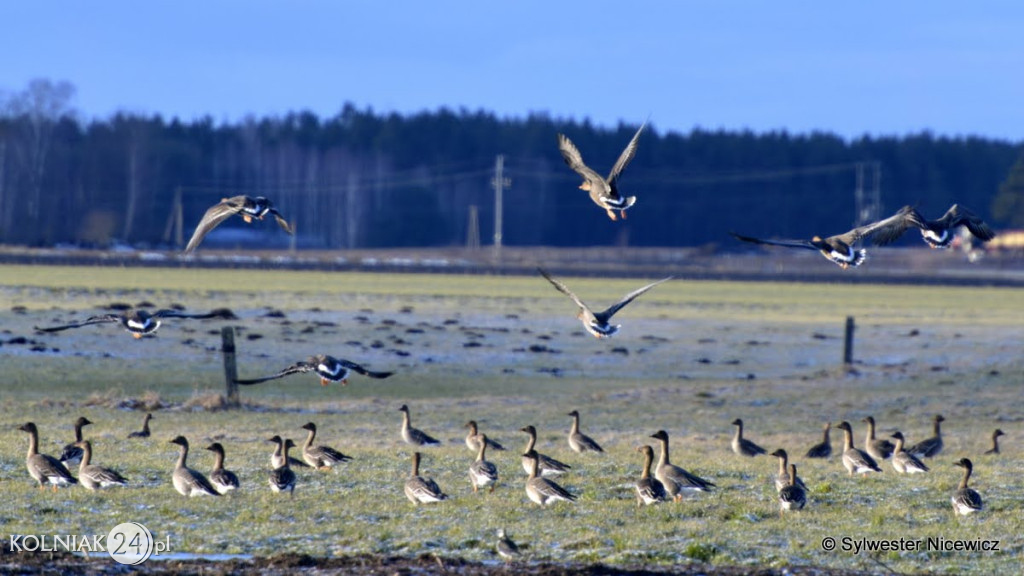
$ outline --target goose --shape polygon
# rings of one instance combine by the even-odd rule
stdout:
[[[644,462],[640,479],[635,483],[635,487],[637,494],[637,506],[657,504],[666,500],[668,496],[664,486],[660,480],[651,477],[651,468],[653,461],[653,449],[648,445],[644,445],[636,448],[636,450],[643,453],[644,457]]]
[[[93,423],[85,417],[79,417],[74,423],[75,440],[64,447],[59,458],[60,461],[67,464],[76,464],[81,462],[83,454],[83,449],[78,445],[82,440],[82,428]]]
[[[497,531],[498,542],[497,540],[496,548],[498,555],[506,561],[512,561],[517,559],[521,554],[520,550],[517,544],[511,539],[503,528],[499,528]]]
[[[263,220],[267,214],[272,214],[280,227],[289,235],[293,235],[293,230],[289,223],[273,205],[271,201],[262,196],[254,197],[240,195],[228,198],[222,198],[220,202],[211,207],[207,210],[197,226],[185,249],[183,254],[189,254],[195,250],[207,235],[222,222],[233,215],[240,214],[246,223],[251,223],[253,219]]]
[[[655,470],[655,476],[663,485],[668,495],[678,502],[682,499],[684,492],[708,492],[716,488],[715,484],[690,473],[681,467],[671,464],[669,452],[669,437],[666,431],[660,430],[650,437],[659,440],[661,450],[658,464]]]
[[[868,416],[861,420],[867,424],[867,429],[865,441],[865,448],[868,454],[877,461],[888,459],[892,454],[894,450],[894,445],[889,441],[885,439],[876,439],[876,424],[873,416]]]
[[[738,240],[757,244],[817,250],[826,258],[844,269],[861,265],[866,260],[866,250],[852,247],[860,240],[876,234],[879,239],[876,243],[887,243],[896,239],[911,225],[917,225],[917,215],[912,207],[906,206],[898,212],[885,219],[855,228],[845,233],[824,238],[815,235],[811,240],[768,240],[745,236],[733,232],[729,233]]]
[[[1001,429],[996,429],[993,433],[991,437],[992,441],[992,448],[991,448],[983,453],[987,455],[992,454],[999,454],[999,447],[998,438],[1005,435]]]
[[[472,486],[474,493],[480,488],[489,487],[490,492],[494,491],[498,478],[498,470],[494,463],[486,460],[485,455],[487,449],[489,445],[485,434],[480,434],[480,440],[476,458],[469,468],[469,473]]]
[[[621,215],[622,219],[626,219],[626,210],[635,204],[636,196],[623,197],[619,192],[617,183],[621,173],[634,157],[637,149],[638,140],[646,125],[646,120],[637,131],[621,154],[606,179],[585,164],[579,151],[569,138],[560,132],[557,136],[559,149],[563,159],[568,166],[583,178],[583,182],[578,188],[588,192],[593,202],[605,210],[608,216],[612,221],[616,220],[616,210]]]
[[[326,471],[340,463],[351,461],[352,458],[328,446],[314,446],[313,444],[317,431],[317,427],[314,422],[309,422],[301,427],[309,432],[302,448],[302,457],[304,461],[312,467],[317,469]]]
[[[404,490],[406,496],[414,505],[440,502],[447,499],[448,497],[433,479],[420,476],[419,469],[421,458],[421,452],[414,452],[412,460],[412,469],[410,477],[405,481]]]
[[[29,446],[26,459],[26,466],[30,475],[39,483],[39,488],[43,489],[45,484],[50,484],[55,492],[58,486],[66,486],[79,483],[57,458],[38,452],[38,430],[34,422],[29,422],[17,428],[29,434]]]
[[[577,317],[582,323],[587,332],[599,339],[613,336],[620,330],[621,325],[610,325],[610,320],[616,313],[635,299],[652,288],[671,279],[671,276],[644,286],[626,295],[616,303],[603,311],[596,313],[573,293],[566,285],[550,276],[545,270],[538,268],[538,272],[546,279],[560,292],[570,297],[578,307]]]
[[[766,454],[766,450],[750,440],[743,438],[743,420],[738,418],[730,423],[736,427],[736,431],[731,442],[731,448],[736,454],[749,457],[754,457],[762,454]]]
[[[915,223],[920,230],[923,240],[932,248],[939,248],[944,249],[950,246],[954,237],[951,230],[960,226],[965,226],[974,237],[982,241],[992,240],[996,235],[983,220],[966,208],[961,207],[957,204],[953,204],[942,217],[936,220],[927,220],[919,215]]]
[[[83,440],[75,443],[82,451],[79,468],[79,478],[81,485],[90,490],[95,490],[108,487],[126,485],[127,479],[117,472],[111,469],[91,464],[92,446],[88,440]]]
[[[311,468],[310,464],[296,458],[290,456],[286,456],[284,452],[284,446],[285,442],[280,436],[276,435],[266,441],[275,443],[276,447],[271,456],[271,469],[275,469],[284,466],[286,461],[290,468]]]
[[[929,471],[929,468],[918,459],[903,449],[905,439],[901,432],[897,431],[890,436],[896,440],[896,442],[891,461],[893,467],[896,472],[902,474],[908,474],[923,473]]]
[[[466,446],[475,452],[479,449],[478,426],[476,420],[470,420],[464,426],[470,429],[465,439]],[[488,437],[487,440],[488,448],[498,451],[505,451],[506,449],[499,443]]]
[[[179,446],[179,456],[172,477],[173,486],[182,495],[191,497],[207,495],[220,496],[220,493],[216,491],[207,478],[199,472],[187,467],[186,463],[189,449],[189,444],[186,438],[180,435],[168,442]]]
[[[574,452],[581,453],[589,451],[602,453],[605,451],[592,438],[584,434],[579,431],[579,414],[576,409],[567,414],[574,419],[573,420],[570,431],[568,435],[568,442],[570,447]]]
[[[943,441],[941,431],[941,423],[945,421],[943,415],[936,415],[933,420],[933,436],[924,440],[906,449],[907,452],[919,458],[929,457],[930,458],[935,456],[941,452],[943,448]]]
[[[202,314],[190,314],[170,309],[161,309],[151,313],[144,310],[137,309],[118,314],[105,314],[92,316],[83,321],[69,324],[42,328],[37,326],[35,330],[45,333],[50,333],[97,324],[110,323],[115,323],[119,324],[136,339],[140,339],[157,331],[162,324],[161,320],[166,318],[209,319],[214,318],[229,319],[235,317],[228,309],[220,309]]]
[[[148,438],[151,434],[149,424],[153,417],[151,413],[147,413],[144,417],[142,428],[141,430],[131,432],[128,436],[128,438]]]
[[[953,464],[964,468],[964,473],[957,490],[951,498],[951,502],[955,513],[964,516],[983,510],[983,505],[982,498],[978,492],[968,487],[968,482],[972,474],[973,468],[972,461],[966,458],[962,458]]]
[[[294,496],[294,490],[297,478],[294,472],[290,467],[290,463],[291,459],[288,454],[289,449],[297,445],[289,438],[280,442],[281,449],[283,454],[282,461],[282,465],[274,468],[271,472],[268,481],[272,491],[278,493],[288,491],[290,496]]]
[[[318,355],[310,357],[304,361],[297,362],[273,375],[252,379],[236,379],[235,382],[240,385],[253,385],[285,377],[290,375],[299,373],[316,372],[320,378],[321,385],[325,387],[332,382],[339,382],[343,386],[347,385],[349,375],[353,372],[375,379],[384,379],[392,376],[395,372],[379,372],[371,371],[356,363],[344,359],[340,359],[327,355]]]
[[[528,498],[535,503],[543,507],[553,502],[562,501],[573,502],[578,498],[570,493],[558,484],[552,480],[538,476],[538,461],[536,452],[530,452],[524,455],[531,460],[531,470],[525,487]]]
[[[779,471],[775,480],[775,485],[778,493],[792,482],[789,472],[788,461],[788,454],[785,450],[780,448],[770,454],[777,457],[779,461]],[[795,483],[806,492],[808,488],[800,478],[796,478]]]
[[[215,460],[213,468],[209,476],[209,480],[217,492],[223,495],[240,487],[240,483],[237,475],[233,472],[224,468],[225,452],[223,446],[219,443],[215,442],[206,447],[206,450],[213,452],[215,456]]]
[[[820,443],[816,444],[809,449],[805,455],[806,458],[819,458],[826,459],[830,457],[832,452],[832,449],[830,441],[831,422],[826,422],[823,427],[823,439]]]
[[[780,517],[784,510],[800,510],[804,508],[806,504],[806,490],[800,483],[792,481],[784,487],[778,492],[778,496],[780,504]],[[788,474],[790,479],[798,479],[795,464],[790,464]]]
[[[440,441],[420,430],[411,426],[409,410],[408,406],[404,404],[400,407],[399,411],[403,412],[403,419],[401,429],[401,435],[403,440],[407,443],[416,446],[432,446],[441,445]]]
[[[553,476],[558,476],[566,473],[571,469],[570,465],[564,463],[540,453],[537,453],[539,472],[542,477]],[[525,454],[535,450],[535,446],[537,438],[537,433],[534,425],[527,425],[519,430],[529,435],[526,447],[521,458],[523,469],[528,475],[530,471],[531,461]]]
[[[851,477],[856,473],[862,474],[872,472],[880,472],[882,471],[870,455],[854,447],[852,432],[852,428],[848,422],[844,421],[836,427],[844,432],[844,449],[842,457],[843,464],[847,469]]]

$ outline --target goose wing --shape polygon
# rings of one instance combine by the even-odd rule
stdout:
[[[618,302],[600,313],[595,315],[598,319],[607,322],[616,313],[635,299],[652,288],[673,278],[670,276],[642,287],[626,295]]]
[[[566,164],[586,180],[592,180],[603,181],[603,178],[596,172],[585,164],[579,151],[569,138],[559,132],[558,137],[559,150]]]
[[[995,234],[984,221],[969,210],[955,204],[937,221],[946,227],[951,228],[962,225],[967,227],[971,234],[981,240],[986,241],[990,240],[995,237]]]
[[[658,473],[665,477],[669,480],[676,483],[680,489],[691,490],[709,491],[718,486],[712,482],[699,477],[678,466],[672,465],[667,465],[659,468]]]
[[[119,323],[121,320],[121,316],[114,314],[106,314],[104,315],[92,316],[81,322],[57,326],[41,328],[35,326],[35,330],[48,333],[62,331],[68,329],[77,328],[94,324],[107,323]]]
[[[556,473],[564,473],[571,469],[571,466],[543,454],[538,454],[538,467],[541,472]]]
[[[43,478],[58,478],[72,484],[78,483],[77,481],[63,464],[54,457],[44,454],[36,454],[31,460],[31,466],[34,467]]]
[[[568,296],[581,308],[590,311],[589,307],[582,301],[565,285],[561,282],[553,278],[542,268],[537,268],[538,272],[546,279],[560,292]]]
[[[574,501],[578,498],[558,484],[545,478],[538,477],[530,481],[537,493],[548,499],[553,498]]]
[[[284,231],[290,235],[295,234],[290,224],[276,208],[271,207],[267,210],[274,216],[277,223]]]
[[[117,484],[127,484],[127,479],[117,472],[105,467],[90,465],[81,470],[80,475],[88,477],[97,483],[102,485]]]
[[[638,140],[646,125],[647,121],[645,120],[620,155],[610,172],[607,179],[610,182],[617,180],[621,173],[634,157],[637,149]]]
[[[872,236],[874,244],[881,245],[887,244],[897,239],[911,226],[919,226],[922,221],[918,213],[910,206],[904,206],[895,214],[884,219],[855,228],[844,234],[834,236],[829,239],[836,239],[850,246],[863,238]]]
[[[218,203],[207,210],[197,226],[184,251],[185,255],[191,253],[200,244],[207,234],[228,218],[240,212],[244,206],[245,196],[234,196],[236,197],[227,198]]]
[[[304,373],[316,370],[316,366],[306,361],[300,361],[286,368],[275,374],[261,378],[251,379],[241,379],[234,381],[238,384],[243,385],[251,385],[282,378],[297,373]]]
[[[803,248],[807,249],[818,250],[810,241],[804,240],[772,240],[762,239],[741,235],[734,232],[729,233],[738,240],[746,242],[764,245],[770,245],[794,248]]]
[[[386,372],[377,372],[371,371],[356,363],[343,359],[337,360],[342,366],[359,374],[373,378],[380,379],[387,378],[393,375],[395,373],[390,371]]]
[[[151,318],[175,318],[198,319],[208,319],[212,318],[231,319],[237,318],[228,308],[219,308],[205,313],[187,313],[171,309],[161,309],[151,314]]]
[[[306,453],[316,460],[323,461],[328,461],[334,463],[347,462],[353,459],[339,451],[327,446],[316,446],[310,448]]]

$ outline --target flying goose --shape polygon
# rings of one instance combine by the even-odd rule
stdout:
[[[224,468],[225,452],[223,446],[219,443],[215,442],[205,448],[214,453],[215,457],[214,465],[209,477],[211,483],[217,492],[223,495],[233,490],[237,490],[240,486],[239,479],[235,473]]]
[[[219,309],[203,314],[189,314],[170,309],[163,309],[150,313],[145,310],[135,309],[119,314],[105,314],[89,317],[85,321],[63,325],[43,328],[37,326],[35,329],[40,332],[50,333],[97,324],[110,323],[120,324],[122,328],[130,333],[134,338],[139,339],[146,335],[153,334],[161,325],[161,319],[170,318],[203,319],[217,318],[228,319],[235,317],[228,309]]]
[[[207,210],[197,226],[184,251],[185,255],[193,252],[203,240],[207,234],[232,215],[239,214],[246,223],[251,223],[253,219],[262,220],[268,214],[272,214],[280,227],[291,236],[293,231],[287,220],[274,207],[271,201],[264,197],[252,197],[243,195],[225,198]]]
[[[807,458],[821,458],[828,459],[831,455],[832,451],[830,439],[831,422],[826,422],[823,427],[823,438],[821,442],[811,447],[804,456]]]
[[[995,234],[984,221],[969,210],[954,203],[942,217],[936,220],[927,220],[919,215],[915,224],[919,227],[923,240],[932,248],[948,248],[951,244],[954,237],[951,231],[959,226],[965,226],[972,235],[982,241],[988,241],[995,237]]]
[[[964,468],[964,473],[957,490],[951,498],[951,502],[955,513],[964,516],[983,510],[983,505],[982,498],[978,492],[968,487],[968,482],[972,474],[973,468],[971,460],[963,458],[953,464]]]
[[[65,486],[78,483],[65,466],[56,458],[38,452],[38,430],[34,422],[29,422],[17,428],[29,434],[29,446],[26,459],[26,466],[30,475],[38,482],[40,490],[44,488],[44,484],[51,484],[55,493],[58,486]]]
[[[557,135],[560,152],[566,164],[583,178],[583,182],[578,188],[588,192],[593,202],[605,210],[609,218],[615,222],[616,218],[615,210],[619,212],[624,220],[626,217],[626,210],[636,202],[636,196],[623,197],[619,192],[617,184],[619,176],[635,155],[639,138],[646,125],[646,120],[637,131],[621,154],[606,179],[585,164],[579,151],[567,136],[561,133]]]
[[[861,420],[867,424],[867,429],[865,441],[865,448],[868,454],[877,461],[888,459],[894,451],[895,447],[889,440],[876,438],[876,424],[873,416],[868,416]]]
[[[655,476],[663,485],[668,495],[672,497],[676,502],[680,501],[685,491],[698,492],[708,492],[716,488],[715,484],[690,473],[681,467],[671,464],[669,452],[669,437],[666,431],[660,430],[650,437],[659,440],[661,450],[658,464],[655,470]]]
[[[82,450],[79,469],[79,478],[81,485],[90,490],[94,490],[114,486],[123,486],[128,482],[122,475],[111,469],[91,464],[92,449],[91,443],[87,440],[76,442],[78,447]]]
[[[564,474],[570,470],[571,466],[540,453],[537,453],[539,473],[542,477],[551,476],[556,476]],[[521,458],[523,467],[528,475],[530,471],[531,461],[525,454],[535,450],[537,435],[536,428],[532,425],[528,425],[520,429],[520,431],[527,433],[529,437],[526,447]]]
[[[411,426],[409,410],[408,406],[404,404],[400,407],[399,411],[403,412],[403,419],[401,429],[401,435],[403,440],[407,443],[416,446],[432,446],[441,445],[440,441],[420,430]]]
[[[895,447],[891,458],[891,462],[894,469],[897,473],[904,474],[908,474],[923,473],[929,471],[929,468],[917,458],[903,449],[905,439],[901,432],[897,431],[890,436],[896,440]]]
[[[469,473],[473,491],[477,492],[479,488],[490,487],[489,491],[493,493],[498,479],[498,470],[494,463],[486,460],[485,455],[487,449],[489,445],[487,441],[486,435],[480,433],[478,450],[476,458],[469,468]]]
[[[743,420],[738,418],[730,423],[736,427],[736,431],[731,442],[731,447],[734,452],[739,455],[751,457],[763,454],[766,454],[766,450],[750,440],[743,437]]]
[[[941,424],[946,419],[941,415],[936,415],[933,420],[933,436],[921,441],[905,450],[920,459],[926,457],[930,458],[935,456],[941,452],[943,448],[943,441],[941,431]]]
[[[848,422],[844,421],[836,427],[844,432],[844,448],[842,460],[851,477],[856,473],[882,472],[872,457],[865,452],[854,447],[852,432],[852,428]]]
[[[656,478],[651,478],[651,468],[653,461],[653,449],[648,445],[644,445],[636,448],[636,450],[643,453],[644,457],[644,462],[640,479],[635,483],[635,487],[637,494],[637,506],[650,505],[659,503],[668,499],[668,495],[662,482]]]
[[[189,444],[186,438],[182,436],[178,436],[168,442],[179,446],[179,456],[172,477],[173,486],[180,494],[191,497],[205,495],[218,496],[221,494],[216,491],[207,478],[199,472],[186,466],[186,462],[189,449]]]
[[[404,488],[405,495],[414,504],[423,504],[439,502],[449,498],[432,478],[420,476],[419,471],[421,456],[421,452],[414,452],[412,462],[412,469],[410,477],[405,481]]]
[[[301,427],[309,432],[302,448],[302,459],[311,466],[320,470],[328,470],[337,464],[347,462],[352,460],[352,458],[328,446],[314,446],[313,444],[317,431],[317,427],[314,422],[309,422]]]
[[[598,452],[604,452],[600,445],[590,437],[584,434],[579,431],[579,414],[576,409],[566,415],[574,418],[568,436],[568,442],[570,447],[574,452],[581,453],[589,451]]]
[[[251,385],[281,378],[298,373],[316,372],[320,378],[321,385],[326,386],[331,382],[340,382],[343,386],[347,384],[348,377],[352,371],[375,379],[382,379],[390,377],[395,372],[377,372],[371,371],[356,363],[342,359],[338,359],[328,355],[310,356],[307,360],[297,362],[275,374],[269,376],[253,379],[237,379],[236,383],[242,385]]]
[[[536,452],[531,451],[523,455],[531,460],[531,470],[525,486],[526,492],[530,500],[542,507],[554,502],[561,501],[574,502],[577,497],[570,493],[558,484],[552,480],[538,476],[538,461]]]
[[[79,417],[74,423],[75,440],[64,447],[60,456],[59,460],[67,464],[75,464],[81,462],[82,457],[84,452],[82,447],[77,444],[82,441],[82,428],[93,423],[85,417]]]
[[[852,247],[860,240],[876,234],[887,243],[897,238],[911,225],[917,225],[917,215],[912,207],[906,206],[891,217],[856,228],[843,234],[822,238],[816,235],[810,240],[768,240],[745,236],[733,232],[729,233],[735,238],[745,242],[794,248],[801,248],[821,251],[822,255],[845,270],[851,266],[856,267],[863,263],[866,257],[866,250]]]
[[[644,286],[624,296],[620,301],[601,312],[594,312],[570,290],[561,282],[551,277],[545,270],[538,268],[538,272],[546,279],[560,292],[570,297],[578,306],[577,318],[581,321],[585,329],[591,334],[597,338],[609,337],[617,333],[622,325],[610,325],[610,320],[617,312],[641,295],[655,286],[673,278],[671,276]]]

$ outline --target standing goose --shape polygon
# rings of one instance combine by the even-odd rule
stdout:
[[[584,434],[579,431],[579,414],[576,409],[566,415],[574,418],[568,436],[568,442],[570,447],[574,452],[581,453],[589,451],[599,452],[603,453],[605,451],[592,438]]]
[[[81,462],[83,455],[83,449],[79,444],[82,440],[82,428],[93,423],[85,417],[79,417],[74,424],[74,428],[75,438],[74,442],[67,444],[63,449],[59,460],[67,464],[75,464]]]
[[[58,459],[38,452],[38,430],[34,422],[29,422],[19,427],[19,430],[29,433],[29,446],[26,459],[26,466],[30,475],[38,482],[40,490],[44,488],[44,484],[51,484],[55,493],[58,486],[65,486],[74,484],[78,482]]]
[[[151,434],[149,424],[152,417],[152,413],[147,413],[144,417],[142,429],[138,431],[134,431],[129,434],[127,438],[148,438]]]
[[[823,427],[823,438],[821,442],[811,447],[804,456],[807,458],[819,458],[826,459],[830,457],[832,452],[832,449],[830,441],[831,422],[826,422]]]
[[[972,474],[973,468],[971,460],[963,458],[953,464],[964,468],[964,474],[960,482],[957,490],[951,498],[951,502],[955,513],[964,516],[983,510],[983,505],[982,498],[978,492],[968,487],[968,482]]]
[[[988,241],[995,237],[995,234],[984,221],[969,210],[954,203],[943,216],[936,220],[927,220],[919,215],[916,224],[920,229],[923,240],[932,248],[948,248],[951,244],[954,237],[950,230],[964,225],[972,235],[982,241]]]
[[[186,463],[189,449],[189,444],[186,438],[182,436],[178,436],[168,442],[179,446],[179,456],[172,477],[173,486],[180,494],[191,497],[205,495],[218,496],[221,494],[216,491],[207,478],[197,471],[187,467]]]
[[[780,448],[775,451],[771,454],[779,459],[779,471],[775,480],[776,491],[780,493],[783,489],[794,481],[790,476],[788,462],[788,454],[785,450]],[[805,491],[808,489],[800,478],[796,478],[795,483]]]
[[[571,469],[570,465],[566,464],[537,452],[539,472],[541,476],[558,476],[566,473]],[[523,468],[528,475],[530,473],[531,459],[524,455],[535,450],[535,446],[537,438],[537,433],[534,425],[527,425],[519,430],[530,435],[526,447],[521,458]]]
[[[882,220],[859,227],[843,234],[822,238],[816,235],[810,240],[767,240],[731,233],[733,237],[741,241],[765,245],[772,245],[793,248],[801,248],[817,250],[826,258],[844,269],[851,266],[856,267],[863,263],[866,258],[866,250],[852,248],[858,241],[872,235],[877,235],[877,243],[887,243],[896,239],[911,225],[917,225],[917,216],[912,207],[906,206],[894,215]]]
[[[282,464],[272,470],[268,480],[270,486],[273,492],[278,493],[288,491],[291,497],[294,495],[294,490],[297,478],[295,473],[290,467],[290,463],[291,459],[288,454],[289,449],[297,445],[289,438],[280,442],[281,448],[283,453]]]
[[[275,449],[271,456],[271,469],[275,469],[284,466],[286,462],[290,468],[310,468],[311,466],[302,460],[286,455],[284,448],[285,441],[279,436],[275,435],[266,441],[275,443]]]
[[[643,453],[644,457],[644,462],[640,479],[635,483],[635,487],[637,494],[637,506],[657,504],[668,499],[668,495],[663,483],[656,478],[651,478],[651,468],[653,461],[653,449],[648,445],[644,445],[636,448],[636,450]]]
[[[253,219],[263,220],[267,214],[272,214],[280,227],[291,236],[293,231],[287,220],[274,207],[271,201],[264,197],[252,197],[243,195],[226,198],[222,198],[220,202],[207,210],[197,226],[184,251],[185,255],[193,252],[203,240],[207,234],[232,215],[239,214],[246,223],[251,223]]]
[[[403,419],[401,429],[401,435],[403,440],[407,443],[416,446],[432,446],[441,445],[440,441],[420,430],[411,426],[409,408],[404,403],[399,409],[403,414]]]
[[[891,462],[894,469],[897,473],[906,474],[924,473],[930,469],[918,459],[903,449],[905,439],[901,432],[897,431],[890,436],[896,440],[896,442]]]
[[[869,455],[877,461],[888,459],[894,452],[894,445],[889,441],[885,439],[876,439],[876,424],[873,416],[868,416],[861,420],[867,424],[867,429],[865,441],[865,448]]]
[[[215,457],[214,465],[209,477],[211,483],[217,492],[223,495],[240,487],[240,483],[237,475],[233,472],[224,468],[225,452],[223,446],[219,443],[215,442],[208,446],[206,449],[214,453]]]
[[[356,363],[343,359],[338,359],[328,355],[318,355],[310,357],[304,361],[297,362],[273,375],[254,379],[235,379],[236,383],[242,385],[253,385],[299,373],[316,372],[320,378],[321,385],[325,387],[331,382],[339,382],[343,386],[347,385],[349,375],[353,372],[375,379],[384,379],[390,377],[395,372],[379,372],[371,371]]]
[[[470,429],[465,439],[466,446],[475,452],[479,449],[478,426],[476,420],[470,420],[464,426]],[[499,451],[505,451],[506,449],[499,443],[488,437],[486,441],[489,449]]]
[[[998,438],[1005,435],[1001,429],[996,429],[993,433],[991,437],[992,441],[992,448],[991,448],[983,453],[987,455],[994,454],[999,454],[999,449]]]
[[[922,441],[906,449],[906,451],[919,458],[929,457],[930,458],[935,456],[941,452],[943,448],[943,441],[941,431],[941,424],[946,419],[941,415],[936,415],[933,420],[933,436]]]
[[[81,322],[43,328],[35,327],[36,331],[48,333],[55,332],[97,324],[110,323],[120,324],[122,328],[130,333],[134,338],[139,339],[147,335],[155,333],[161,325],[161,319],[168,318],[202,319],[221,318],[227,319],[233,317],[232,313],[225,309],[219,309],[203,314],[189,314],[170,309],[162,309],[152,313],[142,310],[130,310],[120,314],[107,314],[92,316]]]
[[[499,528],[497,531],[498,542],[497,540],[496,548],[498,555],[506,561],[512,561],[517,559],[521,553],[518,546],[507,534],[503,528]]]
[[[419,469],[421,457],[421,452],[414,452],[412,460],[412,468],[410,477],[405,481],[404,488],[405,495],[414,504],[423,504],[439,502],[447,499],[448,497],[433,479],[429,477],[425,478],[419,475]]]
[[[328,470],[337,464],[347,462],[352,460],[352,458],[328,446],[314,446],[313,444],[317,431],[317,427],[312,421],[302,426],[302,429],[307,430],[308,434],[305,442],[302,448],[302,457],[304,461],[314,468],[321,470]]]
[[[545,270],[538,268],[538,272],[546,279],[560,292],[570,297],[578,307],[577,317],[582,323],[585,329],[596,338],[605,338],[616,334],[620,329],[622,325],[610,325],[610,320],[616,313],[635,299],[655,286],[672,279],[670,276],[642,287],[624,296],[620,301],[601,312],[595,313],[564,284],[550,276]]]
[[[844,449],[842,457],[843,464],[851,477],[856,473],[882,472],[874,460],[866,453],[854,447],[852,432],[852,428],[848,422],[844,421],[836,427],[844,432]]]
[[[538,476],[538,461],[536,452],[528,452],[525,456],[531,460],[531,470],[525,488],[529,499],[543,507],[553,502],[562,501],[574,502],[577,497],[570,493],[558,484],[552,480]]]
[[[498,471],[495,464],[485,459],[485,453],[489,445],[485,434],[479,434],[480,441],[476,458],[469,468],[469,474],[474,494],[479,488],[490,487],[489,491],[493,493],[498,479]]]
[[[731,442],[731,448],[736,454],[749,457],[753,457],[762,454],[766,454],[766,450],[750,440],[743,438],[743,420],[738,418],[730,423],[737,428]]]
[[[680,467],[671,464],[669,452],[669,437],[666,431],[660,430],[650,437],[660,441],[660,455],[658,464],[655,470],[655,476],[663,485],[668,495],[672,497],[677,502],[682,499],[684,491],[703,492],[708,492],[715,488],[715,484],[692,474]]]
[[[578,188],[588,192],[593,202],[605,210],[609,218],[615,222],[617,210],[625,220],[627,210],[637,201],[635,196],[624,197],[619,192],[617,184],[619,176],[636,154],[638,139],[646,125],[646,120],[637,131],[621,154],[606,179],[585,164],[579,151],[569,138],[562,133],[557,134],[559,149],[564,161],[569,167],[583,178],[583,182]]]
[[[784,510],[802,510],[806,504],[806,489],[798,482],[791,481],[778,492],[778,496],[780,504],[780,517]],[[788,473],[789,479],[798,479],[795,464],[790,464]]]
[[[90,464],[92,451],[91,444],[87,439],[76,443],[82,451],[79,469],[79,479],[82,485],[90,490],[94,490],[114,486],[123,486],[128,482],[125,478],[114,470],[96,465]]]

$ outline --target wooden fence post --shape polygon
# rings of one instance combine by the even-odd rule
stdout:
[[[843,356],[843,360],[844,366],[848,368],[853,363],[853,344],[855,324],[852,316],[846,317]]]
[[[234,339],[234,329],[230,326],[224,326],[221,331],[222,341],[222,350],[226,383],[227,399],[228,405],[234,408],[240,405],[237,382],[236,351]]]

